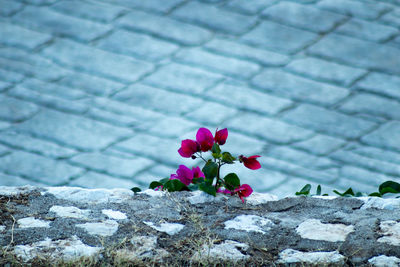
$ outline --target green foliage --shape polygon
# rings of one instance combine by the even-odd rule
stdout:
[[[238,176],[234,173],[230,173],[224,177],[225,185],[225,186],[228,190],[232,191],[239,186],[240,186],[240,180]]]
[[[229,164],[233,164],[236,159],[236,158],[232,156],[229,152],[223,152],[222,155],[222,162]]]

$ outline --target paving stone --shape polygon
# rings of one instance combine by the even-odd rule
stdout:
[[[236,109],[212,102],[204,102],[198,107],[193,107],[192,111],[185,114],[185,117],[189,118],[189,119],[194,121],[212,125],[219,125],[227,119],[238,113]]]
[[[327,32],[340,22],[344,20],[345,16],[337,14],[327,11],[320,10],[312,6],[308,5],[303,5],[298,3],[290,2],[281,2],[266,9],[262,12],[262,16],[280,23],[287,24],[296,27],[301,28],[319,33]]]
[[[302,141],[294,144],[294,147],[300,148],[317,155],[324,155],[330,153],[344,145],[346,143],[344,140],[337,138],[329,136],[319,134],[307,140]]]
[[[393,27],[380,24],[378,24],[375,22],[370,22],[363,20],[352,18],[344,24],[338,27],[335,32],[353,37],[357,37],[359,38],[377,42],[381,42],[388,39],[398,33],[399,33],[399,30]]]
[[[69,179],[82,173],[83,169],[69,165],[64,162],[47,158],[34,154],[21,151],[14,151],[14,152],[2,158],[0,162],[0,169],[4,172],[14,175],[32,178],[34,181],[44,183],[50,185],[58,185],[63,184],[69,180]]]
[[[15,1],[13,0],[1,0],[0,3],[0,15],[5,16],[9,16],[23,8],[23,4]]]
[[[113,146],[115,149],[136,154],[137,155],[142,155],[171,166],[177,166],[177,164],[185,164],[184,159],[179,155],[177,151],[180,146],[180,142],[173,139],[166,139],[140,133],[137,133],[131,138],[125,141],[118,143]],[[192,159],[187,159],[186,162],[192,162]]]
[[[201,125],[186,119],[178,117],[165,117],[165,118],[161,120],[155,124],[153,126],[149,127],[148,132],[155,135],[165,137],[172,138],[176,138],[184,132],[200,128],[202,126]]]
[[[59,85],[54,83],[50,83],[38,80],[39,79],[26,79],[26,80],[19,84],[19,86],[33,90],[40,93],[52,95],[70,100],[76,100],[81,99],[87,97],[87,94],[79,90],[74,89]]]
[[[362,145],[358,145],[350,148],[352,152],[356,153],[360,155],[383,161],[391,162],[396,164],[400,164],[400,153],[398,153],[391,151],[374,147]]]
[[[0,69],[0,80],[12,83],[17,83],[24,79],[24,75],[21,74],[17,72],[9,71],[2,69]]]
[[[201,49],[197,48],[193,48],[191,49],[183,49],[178,52],[174,57],[175,61],[181,62],[192,65],[197,65],[204,68],[208,70],[219,72],[224,74],[242,78],[250,78],[260,70],[260,66],[257,64],[242,60],[210,53]]]
[[[70,182],[67,186],[74,186],[88,188],[104,188],[109,189],[120,188],[131,189],[129,188],[140,186],[133,181],[125,179],[117,178],[110,176],[93,172],[88,172],[82,176]]]
[[[60,64],[73,68],[79,71],[82,70],[89,73],[99,74],[107,78],[114,79],[125,82],[131,82],[136,80],[152,70],[153,68],[152,64],[143,61],[139,61],[126,56],[112,53],[66,40],[58,40],[52,45],[41,52],[46,56],[54,60]]]
[[[293,175],[299,177],[306,178],[308,182],[303,184],[294,190],[293,189],[292,194],[299,190],[306,184],[311,182],[315,182],[325,184],[334,182],[337,178],[337,169],[329,169],[331,170],[326,169],[322,171],[315,170],[301,166],[296,164],[266,156],[259,157],[260,165],[264,168],[281,172],[285,174]]]
[[[135,57],[153,60],[159,60],[165,58],[169,56],[178,49],[177,45],[171,43],[156,39],[144,34],[140,34],[127,31],[123,30],[117,30],[110,35],[103,39],[99,41],[97,47],[113,52],[120,53]]]
[[[114,98],[136,106],[140,106],[146,108],[150,108],[153,110],[162,111],[163,113],[176,114],[181,114],[185,112],[188,112],[197,107],[201,106],[203,100],[182,94],[171,92],[140,84],[135,84],[130,86],[125,90],[118,93],[114,96]]]
[[[208,50],[226,55],[227,56],[232,56],[240,58],[246,60],[254,61],[260,64],[268,66],[278,66],[286,64],[289,60],[288,56],[280,54],[266,50],[255,48],[247,45],[236,43],[238,42],[222,39],[214,39],[209,42],[205,44],[205,48]]]
[[[381,73],[372,72],[365,78],[360,81],[356,84],[357,88],[361,88],[361,89],[373,92],[380,94],[384,94],[388,96],[400,99],[400,91],[396,88],[400,88],[400,77],[396,76],[383,74]]]
[[[0,44],[11,46],[19,47],[25,49],[33,49],[46,42],[50,40],[51,36],[47,34],[36,32],[13,24],[0,22]]]
[[[11,149],[5,146],[0,144],[0,157],[6,155],[6,154],[11,152]]]
[[[360,93],[353,96],[340,106],[340,110],[353,114],[364,113],[370,114],[374,116],[382,116],[386,117],[390,119],[400,119],[400,102],[385,98],[370,94]]]
[[[0,49],[0,68],[20,73],[27,76],[34,77],[45,80],[54,80],[59,79],[69,73],[69,71],[55,64],[49,60],[40,56],[36,54],[29,53],[19,49],[13,48],[5,47]]]
[[[377,172],[395,176],[399,177],[400,171],[400,165],[374,159],[357,154],[350,151],[342,150],[334,152],[329,156],[338,161],[346,163],[350,165],[361,167]]]
[[[0,174],[0,179],[2,187],[3,186],[23,186],[27,185],[38,186],[47,186],[43,183],[39,183],[16,176],[4,174]]]
[[[140,121],[136,120],[138,119],[133,117],[120,114],[119,114],[98,108],[93,107],[88,110],[88,112],[84,114],[86,116],[93,119],[102,121],[113,125],[125,127],[136,127],[140,125]]]
[[[335,162],[325,157],[320,157],[287,147],[281,146],[274,147],[270,147],[266,153],[267,156],[275,158],[281,160],[291,162],[298,165],[308,168],[317,169],[321,170],[331,168],[336,166]]]
[[[380,184],[386,181],[395,179],[394,177],[388,176],[380,173],[367,170],[362,168],[351,166],[344,166],[340,169],[339,174],[339,176],[346,179],[355,181],[373,186],[375,186],[375,188],[376,192]],[[353,188],[356,189],[358,188]]]
[[[144,158],[126,159],[103,154],[99,153],[82,153],[72,158],[70,161],[80,166],[109,174],[110,175],[115,175],[125,177],[132,177],[138,172],[148,167],[153,164],[153,161]]]
[[[39,31],[44,31],[59,36],[68,36],[83,41],[90,41],[102,35],[112,28],[108,25],[102,24],[91,21],[69,16],[53,11],[45,7],[39,7],[27,6],[20,12],[13,16],[13,20],[17,23]]]
[[[252,16],[248,16],[235,13],[222,9],[216,7],[211,5],[203,4],[196,2],[190,2],[176,9],[172,14],[174,17],[209,28],[213,30],[220,31],[225,33],[236,34],[242,34],[248,31],[256,22],[256,18]]]
[[[350,179],[342,178],[339,179],[339,180],[332,185],[332,187],[336,188],[335,190],[339,191],[341,193],[345,192],[348,188],[352,188],[355,193],[358,192],[369,194],[377,191],[377,187],[370,184],[361,183],[358,181]],[[333,195],[337,196],[336,194],[331,191],[329,195]],[[342,189],[340,191],[339,187],[340,188]]]
[[[79,116],[68,114],[46,109],[44,109],[33,118],[23,123],[19,124],[16,128],[18,131],[27,132],[32,134],[38,136],[64,144],[84,150],[92,150],[104,148],[114,142],[123,137],[127,137],[132,135],[132,131],[123,128],[115,127]]]
[[[3,121],[0,121],[0,130],[4,130],[11,127],[11,123]]]
[[[137,10],[135,10],[117,20],[117,24],[122,27],[135,30],[153,34],[153,35],[180,43],[186,45],[198,45],[210,40],[213,34],[209,31],[200,27],[180,22],[170,18],[153,15]]]
[[[368,0],[364,1],[348,0],[322,0],[317,3],[317,7],[337,12],[343,14],[368,19],[376,19],[381,14],[390,9],[388,4],[383,3],[379,3],[375,1]]]
[[[349,64],[365,68],[375,69],[391,73],[400,73],[400,66],[398,63],[398,58],[400,58],[400,50],[390,46],[356,39],[332,33],[326,36],[320,41],[307,50],[312,54],[317,55]]]
[[[264,0],[250,0],[246,1],[238,0],[232,0],[234,1],[229,1],[226,5],[227,8],[240,12],[244,12],[242,13],[253,15],[260,12],[267,7],[275,3],[276,3],[276,1]]]
[[[295,109],[290,111],[283,116],[284,119],[291,122],[304,127],[313,129],[317,131],[328,133],[328,134],[341,136],[347,138],[357,138],[359,137],[376,126],[376,124],[369,121],[364,120],[319,107],[307,104],[303,104]]]
[[[207,91],[206,93],[210,98],[222,101],[224,103],[229,104],[229,106],[237,107],[246,110],[250,110],[258,112],[262,112],[268,114],[275,114],[288,107],[292,105],[292,102],[289,100],[266,94],[256,90],[247,87],[241,86],[237,86],[224,83],[217,86]]]
[[[370,145],[377,146],[381,148],[387,148],[396,150],[400,150],[400,122],[396,121],[391,121],[387,123],[386,123],[376,130],[362,138],[362,141]]]
[[[332,190],[334,189],[330,186],[327,186],[326,184],[318,182],[311,182],[307,179],[302,179],[293,177],[289,177],[284,183],[278,187],[268,192],[268,193],[281,196],[284,197],[293,197],[295,196],[295,192],[299,191],[307,184],[311,184],[313,193],[314,193],[319,183],[322,187],[322,194],[326,193],[330,195],[333,195]]]
[[[86,1],[70,0],[66,1],[64,0],[53,5],[50,7],[56,10],[67,15],[70,15],[84,18],[92,20],[96,20],[101,22],[108,23],[115,19],[123,11],[127,9],[120,7],[115,5],[111,5],[104,3],[96,1],[97,2],[91,1]]]
[[[267,69],[253,78],[252,83],[256,86],[283,96],[302,101],[307,101],[325,105],[333,104],[346,97],[349,93],[349,91],[343,88],[318,82],[311,80],[276,69]]]
[[[9,91],[9,95],[22,100],[33,102],[42,106],[51,108],[63,111],[68,112],[79,114],[85,113],[88,109],[88,107],[80,102],[67,100],[59,97],[48,95],[18,86],[13,88]]]
[[[36,114],[40,110],[36,105],[23,101],[18,100],[14,98],[8,97],[0,94],[0,119],[12,122],[19,122],[30,118]]]
[[[31,5],[47,5],[55,3],[58,0],[22,0],[25,2]]]
[[[316,34],[306,31],[290,27],[273,22],[268,21],[264,21],[259,25],[249,32],[242,36],[242,40],[250,44],[265,48],[288,53],[294,53],[298,51],[311,44],[317,38]]]
[[[241,131],[244,133],[263,138],[270,141],[280,143],[288,143],[301,140],[308,138],[312,135],[311,131],[292,125],[286,123],[279,120],[253,114],[247,113],[243,113],[243,114],[232,119],[226,123],[227,127],[236,130]]]
[[[176,90],[188,93],[195,93],[199,94],[204,92],[205,89],[215,84],[219,81],[222,80],[222,76],[209,72],[199,69],[179,64],[173,63],[162,67],[153,74],[145,78],[143,82],[150,85],[157,86],[173,90]]]
[[[121,83],[95,76],[77,72],[68,75],[63,78],[56,83],[58,83],[65,86],[81,90],[87,93],[102,96],[107,96],[123,88],[125,85]]]
[[[2,81],[0,81],[0,92],[6,89],[11,86],[11,83],[6,82]]]
[[[75,150],[58,145],[49,141],[36,138],[30,136],[15,132],[11,131],[1,132],[0,138],[0,142],[1,142],[15,148],[20,149],[26,150],[30,152],[38,153],[48,157],[57,158],[66,158],[71,156],[77,153]]]
[[[297,59],[289,63],[286,67],[290,71],[305,75],[315,79],[323,79],[331,82],[338,83],[342,85],[348,86],[355,81],[367,73],[367,71],[360,69],[351,67],[320,59],[309,57]]]
[[[396,27],[400,27],[400,8],[397,8],[393,10],[392,11],[385,14],[381,17],[378,19],[381,21],[388,24]]]
[[[155,11],[163,13],[167,13],[169,12],[175,7],[180,4],[184,0],[167,0],[169,1],[161,0],[151,0],[141,1],[121,0],[106,0],[104,1],[109,2],[114,5],[116,4],[130,8],[134,10],[138,9],[136,8],[147,10]]]

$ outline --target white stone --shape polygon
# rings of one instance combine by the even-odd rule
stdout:
[[[27,194],[37,188],[38,187],[28,185],[24,186],[16,187],[0,186],[0,195],[7,196],[14,196],[22,194]]]
[[[329,224],[321,223],[321,221],[316,219],[308,219],[300,224],[297,228],[296,231],[301,237],[314,240],[319,240],[328,241],[332,242],[345,241],[348,234],[354,231],[354,226],[351,225],[349,226],[342,224]]]
[[[184,225],[176,223],[161,223],[160,226],[156,226],[153,222],[148,222],[144,221],[145,224],[149,226],[158,231],[167,233],[169,235],[173,235],[177,233],[183,229],[184,227]]]
[[[271,229],[271,227],[275,224],[270,220],[259,216],[253,215],[240,215],[231,220],[225,222],[225,229],[232,229],[241,230],[249,232],[256,232],[264,234],[267,233],[264,231],[267,231]]]
[[[231,260],[235,261],[249,258],[249,256],[242,253],[238,248],[245,251],[250,247],[246,244],[230,240],[226,240],[226,241],[220,244],[210,246],[204,245],[202,250],[194,254],[192,258],[193,260],[197,261],[201,260],[205,258],[211,258],[227,260]]]
[[[113,189],[87,189],[76,187],[46,187],[47,192],[43,193],[44,194],[48,193],[54,195],[56,198],[61,199],[88,204],[111,203],[121,203],[131,199],[134,195],[133,191],[126,189],[117,188]]]
[[[0,225],[0,232],[3,232],[6,228],[6,226]]]
[[[36,219],[33,217],[28,217],[24,218],[17,220],[17,222],[20,228],[36,228],[40,227],[49,228],[50,226],[50,221],[46,221],[38,219]]]
[[[315,195],[317,196],[313,196],[311,197],[321,199],[332,200],[338,198],[337,196],[325,196],[319,195],[321,196]]]
[[[49,237],[43,241],[36,242],[29,245],[19,245],[15,246],[14,251],[17,256],[21,257],[24,261],[28,261],[36,257],[41,257],[45,258],[58,259],[72,260],[84,256],[88,257],[98,253],[101,247],[92,247],[85,244],[80,241],[76,236],[71,236],[73,237],[63,240],[58,240],[52,241]]]
[[[127,219],[127,218],[126,214],[119,211],[115,211],[111,209],[104,209],[103,208],[102,213],[107,216],[111,219],[121,220],[126,219]]]
[[[107,236],[112,236],[118,229],[118,225],[119,225],[116,221],[110,220],[106,220],[108,221],[101,222],[78,224],[75,226],[85,229],[88,233],[92,235]]]
[[[316,264],[344,264],[345,257],[336,251],[330,252],[303,252],[291,249],[286,249],[279,254],[279,259],[277,263],[287,264],[292,263],[307,263],[315,265]]]
[[[121,249],[116,251],[117,257],[121,259],[124,259],[128,261],[137,261],[137,259],[150,258],[153,260],[158,260],[169,255],[167,251],[163,249],[157,249],[157,236],[134,236],[130,241],[133,246],[129,249]]]
[[[210,202],[214,201],[214,199],[215,197],[206,193],[202,191],[194,191],[193,193],[192,191],[192,196],[187,198],[188,201],[192,204],[198,204]]]
[[[400,246],[400,223],[399,223],[395,221],[382,221],[380,224],[380,229],[379,233],[383,235],[384,236],[380,238],[376,241],[386,243],[397,246]]]
[[[279,198],[275,195],[274,195],[267,193],[261,193],[253,192],[250,196],[246,198],[246,203],[252,205],[258,205],[266,203],[272,201],[277,201],[278,199]]]
[[[361,208],[360,209],[376,208],[379,209],[393,210],[400,209],[400,199],[396,198],[392,198],[386,199],[378,197],[360,197],[359,199],[365,202]]]
[[[70,218],[83,219],[87,220],[90,213],[90,210],[83,210],[76,207],[70,206],[64,207],[66,206],[60,206],[54,205],[56,206],[52,206],[49,211],[57,214],[57,216],[65,218]]]
[[[138,193],[141,194],[145,194],[152,197],[162,197],[166,194],[164,193],[166,192],[159,190],[156,191],[152,189],[149,189],[145,190],[141,192]]]
[[[396,267],[400,266],[400,259],[394,256],[390,256],[380,255],[381,256],[377,256],[370,259],[368,261],[372,266],[379,267]]]

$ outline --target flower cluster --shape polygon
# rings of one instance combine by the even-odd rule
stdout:
[[[220,130],[217,129],[214,135],[207,128],[201,128],[197,131],[196,140],[186,139],[181,142],[181,146],[177,151],[182,157],[195,159],[200,158],[206,163],[202,169],[197,166],[191,169],[184,165],[180,165],[175,174],[171,174],[170,177],[155,181],[150,184],[150,188],[155,190],[180,191],[189,191],[200,190],[212,195],[216,196],[216,193],[220,193],[234,195],[238,195],[240,199],[244,202],[244,198],[249,196],[253,191],[251,187],[247,184],[241,184],[238,176],[234,173],[230,173],[223,178],[220,175],[220,170],[223,165],[228,164],[233,164],[238,161],[248,168],[254,170],[261,168],[261,166],[257,159],[260,156],[256,155],[246,157],[242,155],[235,157],[228,152],[222,152],[220,146],[224,145],[228,137],[228,132],[227,128]],[[207,152],[211,152],[212,158],[207,160],[203,155]]]

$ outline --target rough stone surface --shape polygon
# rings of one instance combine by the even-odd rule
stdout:
[[[400,212],[398,206],[390,210],[377,206],[365,207],[366,199],[334,197],[297,197],[278,199],[268,194],[253,193],[243,204],[237,196],[220,195],[216,197],[197,192],[168,193],[150,190],[135,195],[128,189],[107,190],[103,189],[20,187],[0,187],[1,230],[0,247],[7,247],[7,253],[15,254],[24,265],[33,261],[48,262],[82,260],[86,257],[91,257],[91,261],[104,263],[123,259],[126,264],[146,260],[156,263],[160,261],[172,263],[177,261],[192,264],[200,262],[249,265],[298,264],[305,266],[326,265],[335,266],[396,266],[398,262],[400,238],[399,229]],[[379,199],[389,203],[392,199]]]

